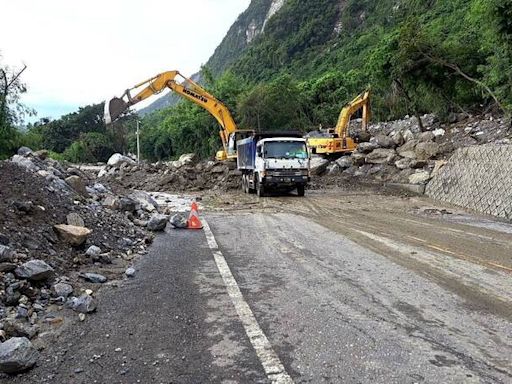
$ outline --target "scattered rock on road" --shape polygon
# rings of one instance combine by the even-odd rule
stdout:
[[[173,227],[176,228],[182,229],[187,228],[188,224],[187,219],[183,214],[176,214],[171,217],[170,222]]]
[[[72,298],[70,304],[72,309],[77,312],[87,314],[85,313],[90,313],[94,312],[97,308],[97,304],[95,299],[91,296],[87,294],[80,295],[82,296]]]
[[[164,230],[166,226],[168,221],[168,217],[165,215],[160,214],[156,214],[151,217],[151,218],[147,224],[147,229],[155,232]]]
[[[94,245],[93,245],[89,247],[86,252],[86,255],[90,257],[96,257],[100,255],[101,253],[101,249],[98,247]]]
[[[126,276],[130,278],[135,276],[136,271],[135,270],[133,267],[130,267],[126,269],[125,274]]]
[[[39,353],[28,339],[24,337],[13,337],[0,345],[0,372],[7,373],[16,373],[24,371],[33,367],[36,363],[39,357]]]

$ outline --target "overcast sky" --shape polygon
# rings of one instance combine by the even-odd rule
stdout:
[[[28,67],[22,78],[29,90],[22,100],[38,112],[38,118],[47,116],[56,117],[75,110],[80,106],[98,102],[121,92],[125,89],[162,71],[177,69],[188,76],[195,72],[206,62],[239,14],[247,8],[251,0],[74,0],[0,0],[2,19],[0,23],[0,53],[3,57],[3,63],[20,68],[24,62]]]

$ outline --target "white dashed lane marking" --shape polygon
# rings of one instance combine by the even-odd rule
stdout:
[[[224,282],[225,286],[248,337],[262,365],[267,376],[272,383],[279,384],[293,384],[293,380],[286,371],[278,356],[273,349],[268,339],[262,330],[249,306],[245,300],[233,275],[224,257],[206,220],[202,219],[203,226],[208,244],[213,253],[216,264]]]

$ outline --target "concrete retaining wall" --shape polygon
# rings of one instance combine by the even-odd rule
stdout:
[[[488,144],[484,145],[462,148],[456,151],[447,164],[435,175],[426,188],[426,194],[435,199],[451,203],[483,213],[508,219],[512,219],[512,145],[505,145]]]

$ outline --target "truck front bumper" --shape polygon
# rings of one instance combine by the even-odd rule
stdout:
[[[263,184],[266,186],[278,188],[281,187],[290,187],[300,185],[306,185],[310,180],[310,176],[276,176],[268,175],[263,178]]]

